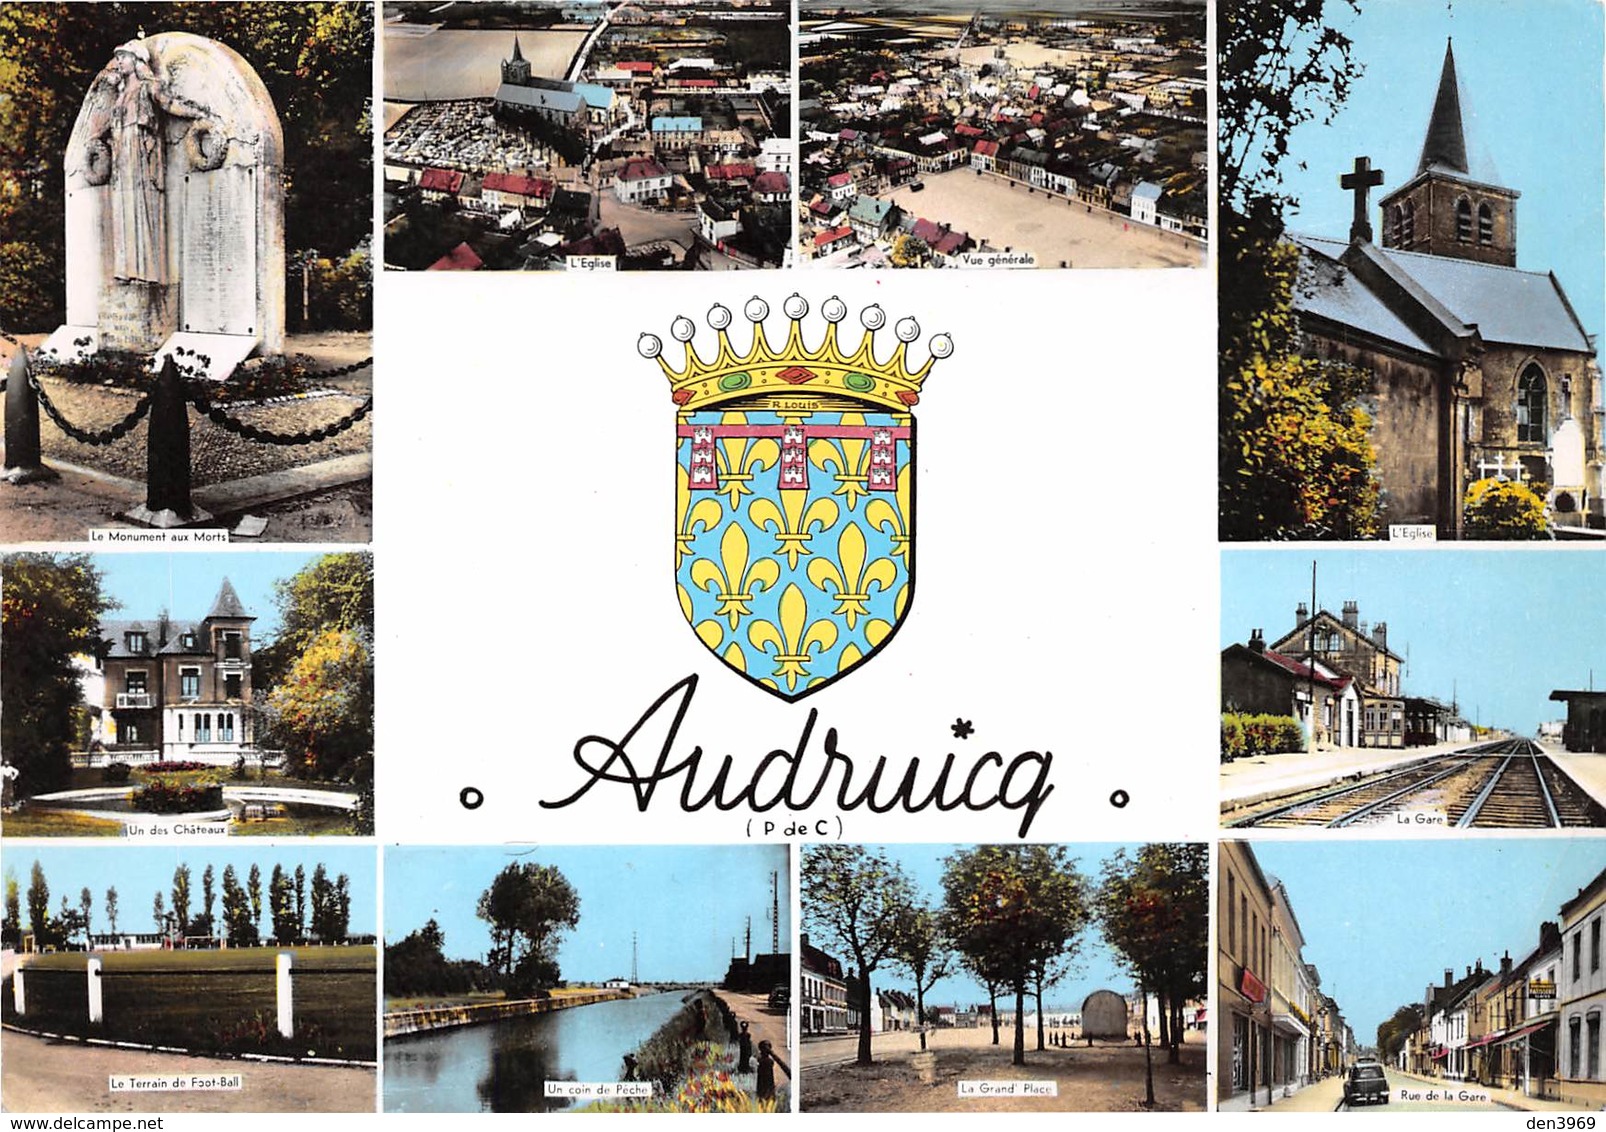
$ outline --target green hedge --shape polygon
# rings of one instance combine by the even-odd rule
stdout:
[[[1280,753],[1301,752],[1305,749],[1303,731],[1298,721],[1291,716],[1235,713],[1223,713],[1221,719],[1221,735],[1220,758],[1223,763],[1238,758]]]

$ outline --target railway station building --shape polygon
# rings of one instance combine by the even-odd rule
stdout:
[[[1567,717],[1562,734],[1563,744],[1567,751],[1581,753],[1606,753],[1606,691],[1556,690],[1551,693],[1549,700],[1567,703]]]
[[[1405,701],[1401,691],[1401,669],[1404,659],[1388,647],[1388,623],[1380,621],[1371,629],[1360,619],[1357,601],[1345,601],[1340,617],[1324,609],[1312,613],[1302,601],[1296,607],[1295,628],[1269,646],[1273,651],[1286,656],[1310,657],[1336,674],[1352,678],[1357,686],[1361,716],[1359,735],[1361,746],[1399,748],[1406,746]]]

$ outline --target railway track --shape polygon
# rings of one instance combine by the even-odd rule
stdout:
[[[1424,759],[1361,778],[1307,790],[1260,804],[1228,826],[1274,828],[1321,826],[1336,828],[1391,822],[1399,814],[1443,814],[1443,824],[1459,828],[1577,828],[1606,826],[1606,812],[1531,740],[1516,739],[1484,744]]]

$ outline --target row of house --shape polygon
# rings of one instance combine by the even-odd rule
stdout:
[[[1277,1096],[1344,1069],[1354,1061],[1359,1049],[1336,1001],[1321,990],[1320,972],[1303,958],[1304,937],[1283,882],[1263,872],[1249,843],[1224,840],[1219,847],[1217,887],[1217,1015],[1223,1024],[1217,1044],[1217,1101],[1248,1095],[1252,1103],[1270,1103]]]
[[[1457,978],[1454,968],[1445,967],[1441,983],[1426,987],[1419,1026],[1397,1050],[1384,1051],[1398,1068],[1421,1075],[1519,1090],[1525,1095],[1573,1102],[1599,1108],[1606,1100],[1606,1062],[1602,1058],[1602,1015],[1606,1008],[1606,964],[1603,960],[1603,924],[1606,920],[1606,873],[1605,869],[1560,908],[1556,920],[1540,923],[1533,948],[1516,960],[1507,950],[1496,968],[1485,968],[1481,956]]]
[[[1405,695],[1402,686],[1403,658],[1390,647],[1386,621],[1367,629],[1355,601],[1346,601],[1339,616],[1323,608],[1312,614],[1303,601],[1297,605],[1293,629],[1268,644],[1260,628],[1253,629],[1247,644],[1234,643],[1221,652],[1221,710],[1297,718],[1305,734],[1307,749],[1334,747],[1403,747],[1472,741],[1473,726],[1460,716],[1457,706],[1426,697]]]

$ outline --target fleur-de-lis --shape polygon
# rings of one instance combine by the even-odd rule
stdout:
[[[779,508],[773,499],[766,497],[757,498],[749,506],[748,517],[754,526],[772,532],[777,540],[776,553],[786,557],[788,569],[796,570],[798,557],[812,553],[807,544],[814,538],[810,528],[817,527],[820,532],[828,531],[837,521],[840,509],[829,498],[816,498],[810,503],[806,492],[782,490],[780,494],[781,503]]]
[[[866,622],[864,637],[872,652],[891,634],[893,628],[892,624],[879,618],[873,618]],[[848,643],[839,654],[838,673],[845,672],[863,660],[866,654],[860,650],[856,643]]]
[[[822,471],[834,469],[833,477],[838,485],[833,494],[843,497],[849,510],[855,510],[859,497],[866,492],[868,480],[867,459],[870,443],[861,439],[840,439],[816,438],[811,440],[809,447],[809,462]],[[862,426],[864,422],[863,414],[845,413],[841,419],[842,426]]]
[[[687,556],[692,553],[692,543],[699,534],[713,529],[718,525],[723,513],[719,502],[708,496],[700,496],[693,504],[688,470],[683,466],[678,468],[676,484],[676,507],[677,521],[676,544],[676,570],[678,571]]]
[[[890,503],[886,495],[878,496],[867,505],[866,519],[872,527],[887,532],[891,538],[893,552],[902,558],[907,570],[909,562],[910,538],[909,520],[911,497],[911,465],[907,463],[898,472],[897,486]]]
[[[721,466],[717,491],[726,497],[729,508],[733,511],[737,510],[744,496],[752,493],[751,483],[756,473],[776,466],[780,456],[780,445],[772,438],[751,439],[739,437],[724,437],[717,448]],[[721,419],[721,424],[747,424],[746,414],[741,412],[726,412]]]
[[[750,604],[755,589],[768,589],[779,580],[780,566],[774,559],[763,557],[749,565],[749,543],[740,523],[732,522],[727,527],[720,541],[721,564],[717,565],[710,559],[700,558],[690,566],[690,578],[698,588],[713,594],[719,603],[716,615],[725,616],[732,630],[736,629],[741,618],[751,614]]]
[[[855,629],[859,616],[868,616],[866,604],[874,596],[870,591],[871,585],[877,585],[882,593],[888,592],[897,579],[898,569],[891,559],[883,557],[868,561],[867,545],[863,532],[857,523],[849,522],[839,536],[837,546],[837,562],[817,557],[809,563],[806,574],[818,589],[835,595],[838,605],[834,613],[845,617],[849,630]]]
[[[694,631],[709,649],[717,652],[720,644],[724,638],[724,627],[715,619],[706,619],[700,622],[692,621],[695,615],[693,599],[684,586],[677,585],[677,594],[682,611],[688,623],[692,623]]]
[[[785,679],[787,692],[795,691],[799,680],[809,678],[808,668],[835,644],[838,634],[834,623],[824,618],[809,622],[806,596],[796,584],[789,584],[781,592],[778,610],[779,627],[767,620],[757,619],[749,626],[748,635],[749,642],[770,657],[778,665],[771,676],[777,681]]]

